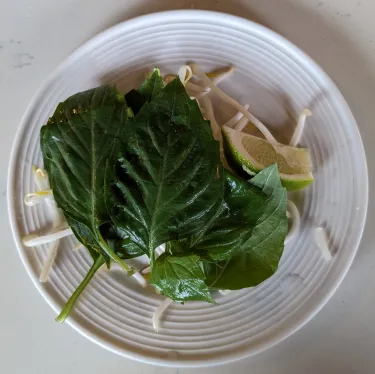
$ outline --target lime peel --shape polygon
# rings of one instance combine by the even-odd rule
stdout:
[[[298,148],[279,144],[275,146],[269,143],[267,140],[226,127],[222,127],[224,143],[228,156],[228,161],[234,169],[240,172],[245,172],[251,176],[272,164],[277,163],[282,183],[289,190],[296,190],[304,188],[313,182],[312,165],[309,150],[302,148]]]

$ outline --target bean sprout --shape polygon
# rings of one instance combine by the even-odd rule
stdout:
[[[287,205],[287,214],[288,218],[291,218],[292,222],[292,224],[285,239],[284,244],[286,244],[291,240],[298,230],[300,226],[300,215],[298,210],[295,204],[290,200],[288,200]]]
[[[307,117],[311,116],[312,112],[308,109],[304,109],[300,115],[298,120],[297,125],[290,141],[290,145],[293,146],[297,146],[300,141],[305,125]]]
[[[224,124],[223,126],[225,126],[229,127],[234,128],[235,126],[244,116],[242,112],[237,112],[232,118],[225,123]],[[244,104],[244,109],[248,110],[249,106],[247,103],[245,106]]]
[[[242,105],[232,98],[226,94],[216,86],[211,81],[206,75],[206,74],[202,72],[197,64],[194,63],[190,65],[193,73],[195,75],[202,80],[204,84],[210,88],[212,92],[216,94],[220,98],[224,101],[228,103],[244,114],[249,120],[252,123],[260,130],[265,137],[267,141],[274,145],[279,143],[277,141],[263,123],[259,120],[253,115],[245,109]]]
[[[32,234],[23,239],[24,245],[29,246],[34,246],[54,242],[50,248],[49,247],[47,258],[43,266],[39,279],[42,282],[46,282],[58,252],[59,242],[59,238],[72,234],[71,230],[67,226],[61,212],[53,199],[53,195],[49,185],[48,175],[46,171],[33,165],[32,169],[34,173],[36,185],[40,191],[26,195],[24,201],[27,206],[34,206],[45,200],[52,216],[52,230],[48,235],[39,236]]]
[[[209,91],[204,91],[200,93],[197,93],[195,96],[197,100],[199,100],[203,98],[207,95],[208,95]]]
[[[230,66],[228,67],[224,67],[212,72],[206,73],[206,75],[211,81],[214,85],[218,85],[219,84],[227,78],[231,76],[233,73],[235,69],[235,67],[234,66]]]
[[[47,172],[44,169],[38,168],[34,165],[32,167],[33,173],[34,171],[35,182],[37,186],[40,190],[44,190],[49,189],[49,184]]]
[[[189,65],[183,65],[179,68],[178,75],[180,80],[184,86],[185,86],[187,82],[191,79],[192,75],[192,71]]]
[[[59,244],[59,240],[55,240],[52,246],[52,248],[50,248],[48,253],[47,258],[43,266],[42,271],[39,278],[39,281],[43,283],[47,281],[54,262],[56,258],[58,250]]]
[[[245,117],[243,117],[243,118],[239,120],[235,127],[235,130],[242,131],[243,131],[243,130],[249,122],[247,118]]]
[[[75,244],[72,249],[73,251],[77,251],[84,247],[85,246],[81,243],[79,242]]]
[[[148,284],[144,277],[140,274],[141,273],[137,271],[136,273],[135,271],[133,275],[132,273],[133,278],[137,280],[140,285],[144,288],[147,287],[147,283]]]
[[[187,82],[185,85],[185,87],[189,93],[192,93],[194,97],[197,94],[203,93],[207,93],[211,90],[209,88],[200,86],[191,82]],[[163,78],[166,83],[170,83],[172,80],[176,78],[176,75],[167,75]]]
[[[323,258],[327,261],[331,260],[332,259],[332,255],[329,249],[328,242],[327,234],[325,230],[321,227],[317,227],[314,231],[315,241],[317,245],[321,251]]]
[[[211,91],[210,87],[203,87],[199,85],[195,84],[191,82],[187,82],[191,79],[190,72],[192,75],[191,69],[188,65],[184,65],[180,68],[178,75],[186,88],[189,92],[193,93],[197,100],[201,99]],[[234,71],[234,66],[229,67],[223,68],[213,72],[207,73],[206,72],[206,76],[210,78],[211,82],[216,86],[228,77],[232,75]],[[177,75],[165,75],[164,78],[165,83],[168,83],[175,79]],[[184,70],[180,70],[182,69],[186,69],[187,66],[191,71],[186,70],[184,75]],[[188,77],[186,77],[186,71],[188,72]]]
[[[163,254],[165,252],[166,248],[165,244],[163,244],[155,248],[155,253],[156,251],[157,256],[159,256]]]
[[[205,110],[205,118],[210,121],[213,135],[216,140],[221,142],[222,144],[222,139],[220,127],[217,122],[214,115],[213,110],[212,103],[209,97],[205,96],[202,100],[202,104]]]
[[[38,236],[34,234],[29,235],[23,238],[23,244],[28,247],[31,247],[50,243],[62,238],[73,234],[71,228],[67,228],[65,229],[49,233],[44,235]]]
[[[52,192],[49,188],[49,190],[45,190],[36,192],[34,193],[30,193],[25,196],[24,201],[25,205],[30,206],[34,206],[40,203],[46,199],[52,197]]]
[[[173,303],[173,300],[169,298],[166,298],[157,308],[155,312],[152,317],[153,327],[156,332],[159,332],[161,322],[162,316],[163,318],[164,313],[169,306]]]
[[[151,271],[151,266],[146,266],[148,267],[143,268],[140,273],[144,275],[147,274],[149,274]]]
[[[231,293],[232,292],[234,291],[232,290],[219,290],[219,293],[222,295],[227,295]]]

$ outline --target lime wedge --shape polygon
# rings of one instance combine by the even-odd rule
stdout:
[[[229,164],[240,174],[245,172],[252,176],[266,167],[272,164],[277,163],[282,183],[287,190],[298,190],[304,188],[313,182],[312,168],[312,164],[309,150],[304,148],[298,148],[281,144],[273,145],[266,140],[259,137],[238,131],[225,126],[222,129],[225,149]]]

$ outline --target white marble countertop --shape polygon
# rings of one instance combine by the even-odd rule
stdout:
[[[313,57],[334,80],[345,96],[357,120],[365,144],[370,172],[370,186],[375,184],[375,174],[371,163],[375,160],[375,129],[374,122],[375,90],[375,29],[374,24],[375,4],[374,0],[221,0],[189,0],[64,0],[14,0],[0,4],[0,208],[1,230],[0,293],[1,297],[0,320],[1,373],[56,374],[69,373],[112,374],[129,373],[187,374],[195,370],[153,367],[119,357],[88,341],[66,325],[62,326],[54,322],[54,313],[33,286],[24,269],[17,252],[11,235],[6,206],[6,178],[10,151],[17,127],[25,109],[35,91],[51,71],[74,49],[95,34],[116,23],[138,15],[166,9],[195,8],[225,11],[255,20],[281,33]],[[215,373],[289,374],[293,373],[316,374],[375,373],[375,276],[374,267],[375,263],[374,236],[371,228],[375,221],[375,206],[370,194],[368,221],[361,246],[347,277],[335,295],[314,319],[294,335],[275,347],[249,359],[229,365],[196,371],[204,374]]]

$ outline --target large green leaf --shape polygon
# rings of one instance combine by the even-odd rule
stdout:
[[[79,240],[99,253],[116,261],[126,270],[130,270],[102,238],[101,227],[110,220],[105,203],[105,193],[106,177],[105,168],[107,163],[115,163],[127,121],[127,110],[123,96],[119,94],[115,86],[104,86],[73,95],[64,102],[59,104],[54,114],[41,130],[41,145],[45,167],[48,172],[55,200],[66,216],[70,218],[70,223]],[[85,242],[77,232],[85,232],[90,233],[89,237]]]
[[[284,242],[288,229],[288,224],[286,215],[287,197],[286,190],[282,187],[276,165],[272,165],[256,175],[249,183],[262,190],[268,199],[264,202],[264,211],[260,210],[261,214],[257,219],[255,226],[251,230],[249,235],[245,235],[241,241],[241,246],[229,259],[216,263],[203,263],[208,284],[211,288],[222,289],[238,289],[255,286],[274,274],[277,269],[280,258],[284,248]],[[248,200],[245,193],[242,198],[244,206],[248,206],[253,198]],[[237,201],[240,202],[241,198]]]
[[[200,300],[214,303],[208,287],[205,282],[205,276],[200,265],[199,256],[195,255],[183,256],[172,256],[165,253],[156,259],[151,273],[150,284],[154,285],[159,292],[168,297],[176,301]]]
[[[259,188],[236,176],[225,170],[225,179],[224,198],[222,208],[214,218],[211,225],[207,229],[185,239],[168,243],[168,250],[172,253],[188,253],[190,252],[198,254],[203,258],[216,261],[227,259],[235,252],[242,251],[246,243],[252,235],[266,206],[267,195]]]
[[[214,140],[208,122],[204,120],[196,101],[190,99],[178,78],[169,84],[150,102],[145,104],[132,122],[128,123],[125,130],[122,156],[114,167],[108,163],[109,175],[115,174],[116,178],[108,191],[108,208],[116,225],[128,234],[133,241],[153,258],[153,250],[159,245],[168,241],[183,238],[196,233],[208,225],[221,207],[223,194],[223,170],[220,160],[219,143]]]

